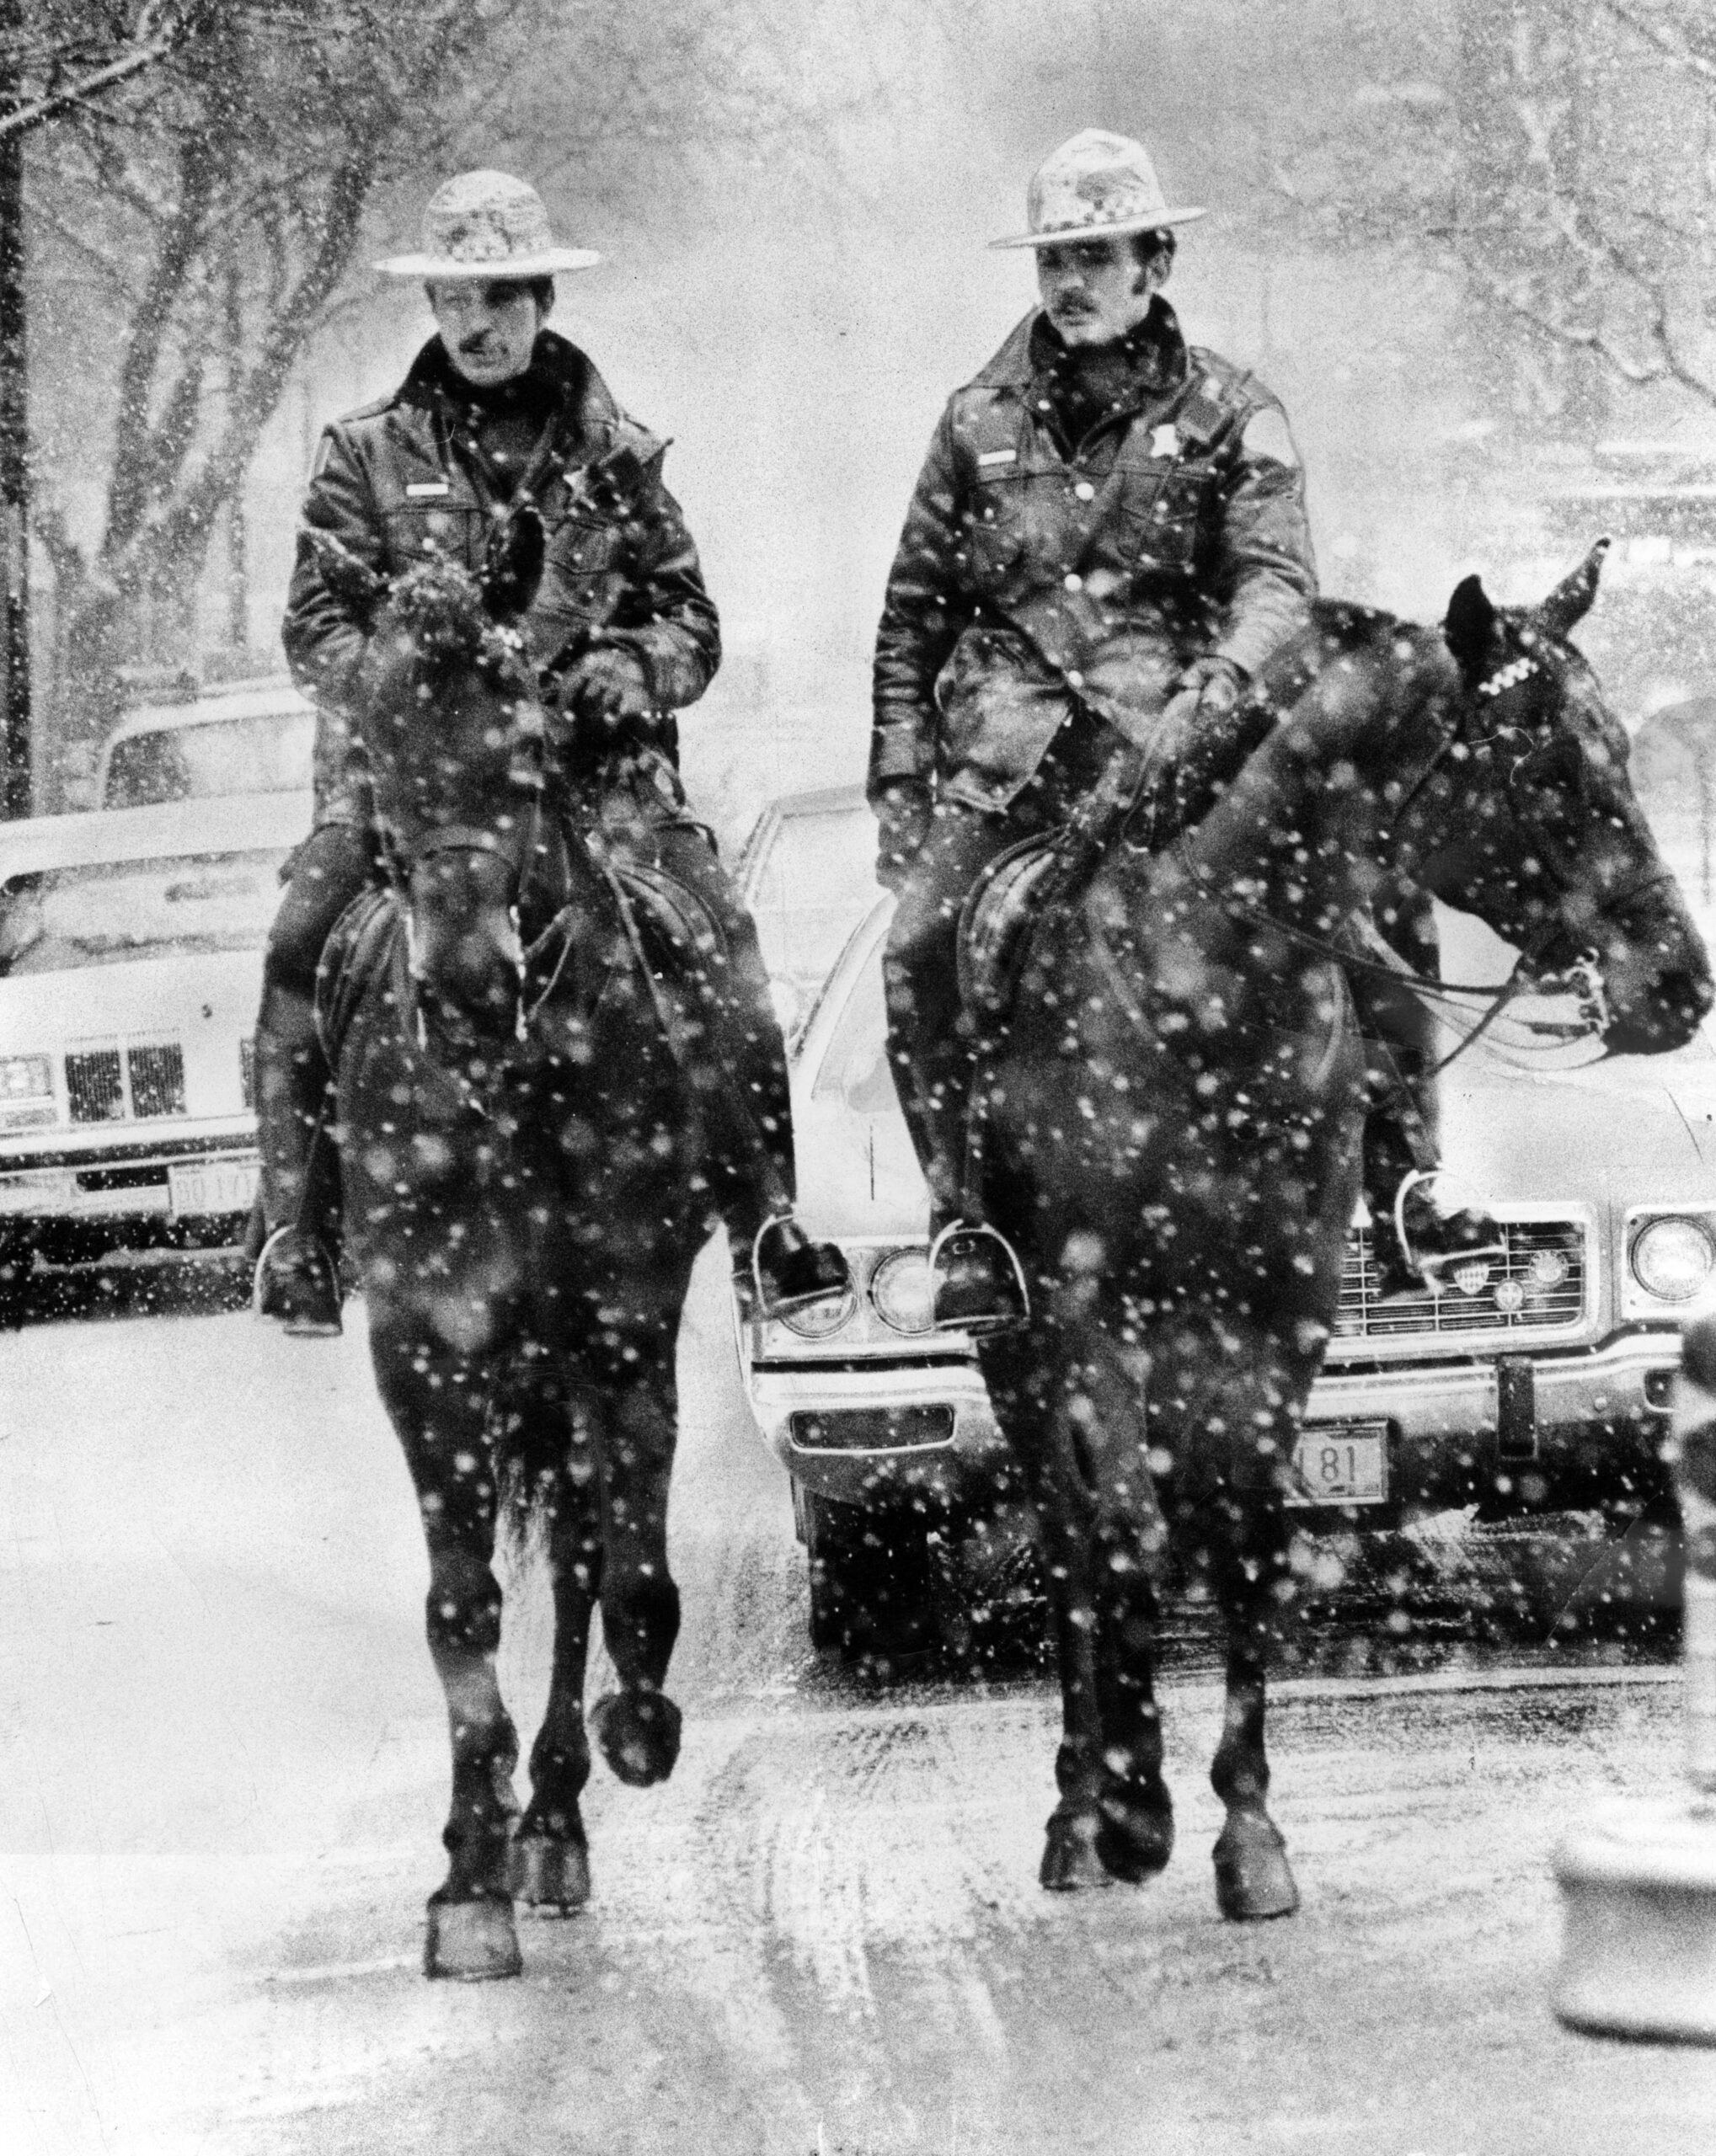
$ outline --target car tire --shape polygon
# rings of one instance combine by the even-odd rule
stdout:
[[[821,1651],[839,1651],[847,1660],[890,1659],[922,1652],[933,1644],[938,1629],[933,1600],[925,1517],[906,1506],[885,1511],[842,1504],[802,1490],[800,1499],[810,1574],[809,1631],[812,1645]]]
[[[33,1265],[33,1254],[28,1246],[0,1246],[0,1331],[20,1330],[25,1321],[28,1284]]]

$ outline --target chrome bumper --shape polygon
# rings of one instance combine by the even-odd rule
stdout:
[[[1619,1333],[1595,1348],[1394,1363],[1382,1368],[1325,1368],[1307,1406],[1307,1429],[1361,1423],[1387,1425],[1390,1498],[1425,1504],[1468,1502],[1489,1493],[1571,1504],[1655,1481],[1665,1433],[1668,1383],[1681,1358],[1679,1331],[1659,1328]],[[790,1475],[806,1487],[833,1501],[867,1503],[890,1491],[929,1490],[950,1497],[986,1490],[1005,1471],[1005,1449],[975,1360],[917,1361],[890,1356],[886,1367],[751,1363],[746,1373],[750,1402],[762,1438]],[[946,1434],[932,1442],[874,1443],[876,1417],[894,1413],[905,1426],[926,1408],[951,1411]],[[830,1442],[842,1433],[863,1434],[867,1442]]]

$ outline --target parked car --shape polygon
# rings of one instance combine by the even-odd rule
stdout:
[[[301,793],[310,787],[315,723],[313,708],[286,676],[227,685],[187,702],[141,707],[123,718],[101,750],[95,771],[96,807],[115,809],[217,795],[270,792]]]
[[[239,1242],[255,1193],[257,1168],[251,1038],[259,993],[261,949],[279,897],[279,869],[310,825],[307,794],[274,792],[0,824],[0,1322],[17,1323],[35,1261],[76,1265],[120,1250],[206,1249]]]
[[[1490,1197],[1506,1231],[1505,1258],[1460,1268],[1448,1293],[1379,1300],[1368,1223],[1361,1211],[1350,1238],[1339,1315],[1297,1453],[1297,1498],[1308,1524],[1398,1524],[1403,1512],[1477,1504],[1498,1508],[1640,1508],[1665,1486],[1660,1450],[1683,1324],[1716,1310],[1716,1050],[1706,1038],[1671,1056],[1588,1063],[1590,1043],[1525,1053],[1511,1025],[1476,1042],[1442,1079],[1446,1158]],[[972,1516],[995,1515],[978,1553],[1004,1575],[1029,1526],[1010,1493],[1004,1449],[970,1342],[929,1331],[926,1198],[885,1055],[881,953],[892,903],[869,885],[857,894],[857,923],[791,1044],[801,1209],[809,1226],[842,1242],[854,1267],[855,1293],[775,1323],[741,1325],[741,1358],[760,1433],[792,1478],[797,1524],[812,1556],[812,1636],[831,1641],[855,1573],[915,1538],[944,1561]],[[1468,917],[1446,915],[1443,941],[1450,978],[1501,980],[1513,954]]]

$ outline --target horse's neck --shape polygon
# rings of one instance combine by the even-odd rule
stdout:
[[[1243,934],[1246,915],[1255,913],[1319,938],[1333,933],[1366,905],[1393,846],[1393,825],[1415,775],[1426,766],[1440,736],[1438,696],[1446,682],[1439,646],[1427,641],[1433,633],[1382,618],[1363,643],[1331,654],[1194,830],[1152,863],[1152,898],[1157,904],[1172,891],[1243,902],[1234,926]]]

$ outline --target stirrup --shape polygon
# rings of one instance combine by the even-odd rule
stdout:
[[[1008,1240],[989,1224],[957,1219],[942,1230],[932,1241],[928,1258],[933,1294],[933,1330],[981,1337],[1022,1326],[1029,1321],[1030,1306],[1029,1290],[1020,1259]]]
[[[1402,1178],[1396,1192],[1392,1215],[1397,1242],[1409,1267],[1434,1289],[1441,1286],[1443,1273],[1466,1263],[1505,1258],[1508,1246],[1478,1192],[1469,1192],[1444,1170],[1414,1170]],[[1440,1251],[1421,1250],[1406,1225],[1406,1202],[1414,1190],[1425,1184],[1444,1184],[1458,1202],[1450,1210],[1430,1198],[1443,1221],[1451,1225],[1462,1217],[1494,1232],[1494,1240],[1477,1240],[1462,1247]]]
[[[853,1293],[853,1278],[847,1262],[837,1244],[811,1241],[791,1213],[781,1213],[767,1219],[752,1240],[749,1285],[756,1294],[755,1315],[765,1321]]]
[[[281,1321],[288,1336],[297,1337],[337,1337],[344,1331],[340,1309],[343,1298],[336,1258],[320,1241],[289,1222],[268,1235],[254,1270],[252,1301],[256,1315]]]

